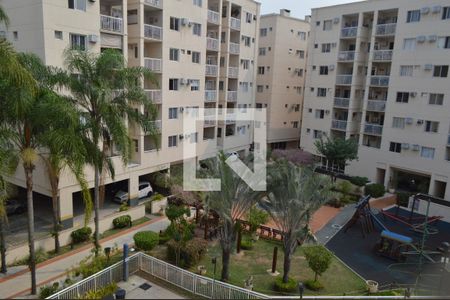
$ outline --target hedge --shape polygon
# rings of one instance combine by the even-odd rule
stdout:
[[[274,290],[283,293],[290,293],[297,292],[298,286],[298,282],[292,278],[289,278],[287,283],[284,283],[282,277],[277,277],[275,280],[274,286]]]
[[[89,240],[92,233],[92,229],[89,227],[84,227],[74,231],[71,233],[72,243],[75,244],[76,244],[88,241]]]
[[[365,195],[369,195],[374,198],[378,198],[384,196],[385,192],[385,187],[381,184],[377,184],[376,183],[372,184],[366,185],[365,190]]]
[[[148,251],[154,248],[159,242],[159,234],[152,231],[143,231],[136,233],[133,238],[134,238],[134,242],[136,247],[141,250]]]
[[[113,219],[113,225],[114,229],[119,229],[127,227],[131,227],[132,223],[132,220],[130,215],[124,215]]]

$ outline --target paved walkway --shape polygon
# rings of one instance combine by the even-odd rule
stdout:
[[[92,245],[90,244],[71,252],[65,254],[38,265],[37,273],[38,291],[40,285],[44,285],[66,276],[66,272],[74,266],[79,264],[82,259],[91,254]],[[139,231],[148,230],[158,232],[165,229],[170,223],[166,217],[160,217],[118,233],[117,234],[101,240],[101,247],[112,247],[116,245],[120,246],[125,243],[132,244],[134,234]],[[0,279],[0,298],[13,298],[29,294],[30,282],[30,272],[20,272]]]
[[[355,211],[355,204],[350,204],[341,209],[341,211],[316,233],[314,233],[319,243],[324,245],[348,222],[353,215]]]
[[[126,299],[183,299],[185,298],[172,291],[158,285],[141,277],[135,275],[131,276],[127,282],[121,282],[117,285],[126,291]],[[146,286],[142,286],[143,284],[147,284]]]

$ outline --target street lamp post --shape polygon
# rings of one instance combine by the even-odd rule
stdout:
[[[300,299],[303,299],[304,288],[304,284],[301,282],[300,283],[299,281],[298,286],[299,291]]]

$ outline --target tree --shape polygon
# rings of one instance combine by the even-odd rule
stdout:
[[[346,140],[341,138],[333,138],[327,137],[326,140],[321,139],[316,141],[315,145],[317,152],[326,158],[327,162],[327,169],[331,171],[331,176],[335,182],[334,168],[338,167],[342,168],[350,161],[358,159],[358,144],[356,140],[352,138]]]
[[[100,247],[99,240],[100,182],[104,172],[109,172],[114,179],[114,167],[108,153],[114,146],[122,158],[123,164],[127,164],[131,151],[131,141],[125,119],[139,125],[148,134],[156,139],[159,132],[153,121],[156,115],[155,108],[147,97],[141,86],[144,78],[154,80],[152,74],[148,69],[137,67],[126,67],[126,62],[122,54],[117,51],[110,49],[98,54],[77,50],[69,50],[65,52],[65,62],[68,72],[64,84],[71,93],[70,100],[84,112],[82,116],[85,127],[85,135],[91,142],[88,151],[88,163],[92,165],[95,171],[94,180],[94,202],[95,224],[94,242],[97,255]]]
[[[269,217],[268,213],[260,209],[255,206],[252,206],[250,210],[247,217],[248,220],[247,220],[250,225],[250,233],[255,234],[259,226],[262,225],[266,224],[269,218]]]
[[[317,282],[319,276],[321,276],[329,267],[331,263],[332,259],[332,254],[324,247],[320,245],[313,246],[309,246],[304,249],[305,257],[308,263],[308,265],[315,274],[315,278],[314,281]]]
[[[180,258],[180,253],[181,249],[185,246],[187,241],[191,240],[193,237],[193,231],[194,227],[189,224],[184,217],[184,215],[190,216],[190,209],[184,206],[170,205],[165,209],[165,214],[171,223],[166,230],[166,234],[172,238],[174,246],[176,253],[176,265],[179,266]]]
[[[308,224],[312,215],[320,206],[328,201],[331,195],[331,183],[328,177],[316,173],[310,168],[300,167],[284,160],[278,160],[271,164],[269,168],[268,187],[268,194],[264,204],[276,225],[284,233],[283,240],[284,261],[283,280],[284,284],[288,282],[292,256],[299,244],[303,243],[307,239],[310,234]]]
[[[238,221],[242,219],[254,204],[262,197],[262,193],[253,191],[230,167],[226,162],[227,158],[221,151],[215,159],[210,159],[205,162],[205,175],[211,178],[220,178],[221,182],[221,191],[212,191],[206,192],[206,197],[205,202],[207,209],[212,210],[217,213],[220,219],[219,224],[219,238],[222,251],[222,264],[221,281],[228,281],[229,277],[229,266],[232,249],[235,244]],[[250,159],[248,157],[245,163],[249,164]]]

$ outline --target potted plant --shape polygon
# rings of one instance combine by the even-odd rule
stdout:
[[[378,282],[371,280],[367,280],[366,283],[369,293],[377,293],[378,291]]]

